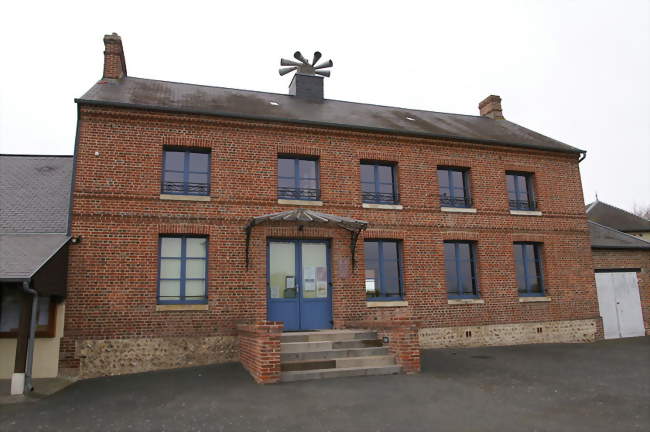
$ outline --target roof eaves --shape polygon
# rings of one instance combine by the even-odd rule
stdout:
[[[119,102],[114,102],[91,100],[79,98],[75,98],[75,103],[96,106],[107,106],[173,113],[181,113],[205,115],[251,120],[286,123],[313,126],[318,126],[388,134],[432,138],[481,144],[503,145],[502,146],[563,153],[570,154],[587,154],[586,150],[571,147],[566,149],[560,149],[522,143],[508,142],[494,140],[470,138],[458,136],[443,135],[412,131],[411,132],[399,130],[375,127],[361,126],[357,126],[335,123],[274,117],[248,115],[244,114],[236,114],[218,111],[211,111],[177,108],[173,108],[151,105],[134,104]]]

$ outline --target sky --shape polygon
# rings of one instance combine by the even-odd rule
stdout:
[[[76,120],[75,97],[79,97],[102,76],[104,34],[116,32],[122,37],[129,76],[282,93],[286,93],[291,76],[278,76],[279,59],[300,50],[308,57],[317,49],[334,61],[332,76],[325,81],[325,98],[464,114],[478,114],[477,104],[489,94],[501,95],[505,118],[588,152],[581,166],[585,202],[592,202],[597,192],[600,200],[630,210],[635,205],[650,206],[650,0],[588,1],[384,1],[267,1],[263,2],[129,1],[22,1],[4,2],[0,16],[0,153],[37,154],[73,154]]]

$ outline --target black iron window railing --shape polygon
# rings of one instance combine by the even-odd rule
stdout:
[[[470,208],[472,204],[470,197],[457,197],[441,196],[441,205],[444,207]]]
[[[534,200],[516,200],[510,199],[509,202],[510,209],[515,210],[522,210],[526,211],[535,210],[536,206]]]
[[[320,189],[303,188],[279,187],[278,190],[278,194],[279,198],[283,199],[304,200],[318,200],[320,197]]]
[[[202,195],[207,195],[209,190],[209,184],[205,183],[194,183],[176,182],[164,181],[163,184],[163,193],[172,194],[179,194]]]
[[[362,192],[362,198],[363,202],[367,203],[388,204],[395,204],[399,202],[399,197],[397,193],[393,193],[367,192]]]

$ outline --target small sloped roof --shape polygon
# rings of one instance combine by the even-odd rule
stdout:
[[[629,232],[641,232],[650,231],[650,221],[635,215],[631,213],[601,201],[595,201],[587,206],[586,212],[589,220],[605,226],[613,228],[620,231]]]
[[[588,221],[591,237],[592,249],[641,249],[650,250],[650,243],[637,237],[630,235],[606,226],[597,223],[592,221]]]
[[[336,215],[328,214],[300,208],[296,209],[254,217],[248,224],[247,228],[267,222],[290,222],[319,223],[332,225],[352,231],[356,231],[364,229],[368,226],[368,222],[351,218]]]
[[[0,233],[67,233],[72,173],[72,156],[0,155]]]
[[[48,262],[71,238],[64,234],[0,234],[0,280],[8,281],[13,280],[22,280],[32,278],[42,266]]]
[[[422,136],[554,151],[579,154],[584,151],[505,120],[494,120],[487,117],[436,112],[325,99],[321,101],[309,101],[289,95],[155,80],[132,77],[127,77],[120,79],[102,79],[76,101],[81,104],[102,105],[166,111],[213,115],[246,119],[295,123],[388,133]]]

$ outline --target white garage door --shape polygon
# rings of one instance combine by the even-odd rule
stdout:
[[[604,333],[606,339],[625,337],[644,336],[645,332],[642,315],[636,272],[598,272],[596,276],[596,281],[600,312],[603,319]]]

